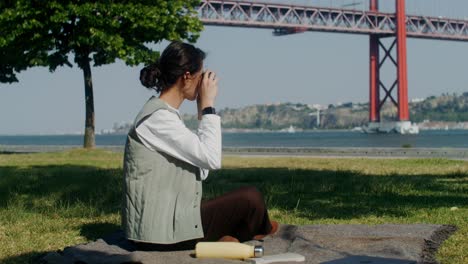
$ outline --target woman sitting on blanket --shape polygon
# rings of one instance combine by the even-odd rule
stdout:
[[[207,179],[209,170],[221,169],[221,132],[220,117],[215,113],[214,105],[218,90],[218,78],[212,70],[202,70],[205,53],[192,45],[180,42],[172,42],[163,52],[158,61],[140,70],[140,80],[143,85],[160,93],[159,97],[153,96],[146,102],[137,116],[127,138],[124,159],[124,201],[122,211],[122,224],[127,238],[141,248],[175,249],[180,248],[193,248],[198,241],[244,241],[262,238],[277,231],[279,223],[270,221],[262,194],[254,187],[244,187],[207,201],[201,201],[202,193],[202,181]],[[196,135],[184,125],[178,109],[185,99],[197,102],[199,125]]]

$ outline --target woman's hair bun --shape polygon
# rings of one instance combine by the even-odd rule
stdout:
[[[143,86],[147,88],[154,88],[157,86],[158,80],[161,76],[161,71],[157,64],[152,64],[143,68],[140,72],[140,80]]]
[[[164,50],[158,59],[154,63],[143,68],[140,72],[140,80],[143,86],[149,89],[154,89],[157,93],[161,93],[165,90],[175,85],[180,77],[184,75],[187,71],[192,74],[202,70],[205,53],[192,45],[178,41],[173,41]]]

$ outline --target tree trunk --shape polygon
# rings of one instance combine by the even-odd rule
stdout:
[[[91,69],[89,55],[82,57],[83,60],[81,64],[82,64],[82,68],[84,76],[85,94],[85,108],[86,108],[85,127],[84,142],[83,147],[88,148],[90,149],[95,147],[95,118],[94,105],[93,90]]]

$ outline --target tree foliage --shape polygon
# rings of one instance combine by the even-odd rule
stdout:
[[[68,55],[73,53],[75,62],[82,68],[81,63],[89,57],[94,62],[94,66],[112,63],[117,59],[121,59],[128,65],[132,66],[142,63],[149,63],[157,58],[159,53],[149,48],[147,44],[156,43],[164,39],[195,41],[203,25],[194,17],[195,12],[194,7],[200,2],[196,0],[143,1],[87,1],[71,0],[67,1],[17,0],[15,1],[0,1],[0,27],[2,31],[0,38],[0,50],[2,54],[1,73],[2,82],[17,82],[16,73],[34,66],[47,66],[52,71],[63,65],[72,66]]]
[[[201,2],[197,0],[182,0],[150,1],[138,0],[134,1],[114,0],[93,1],[77,0],[1,0],[0,5],[0,59],[0,82],[18,82],[16,74],[31,67],[40,66],[48,67],[50,71],[54,71],[57,67],[66,66],[72,67],[73,61],[84,71],[85,83],[85,90],[88,89],[87,98],[92,95],[92,87],[90,65],[97,66],[114,63],[118,58],[131,67],[141,63],[148,64],[154,61],[159,56],[159,52],[152,49],[150,44],[159,42],[164,39],[171,40],[186,40],[190,42],[196,41],[203,26],[196,16],[195,7]]]

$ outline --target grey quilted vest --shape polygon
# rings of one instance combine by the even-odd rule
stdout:
[[[201,222],[200,207],[202,192],[202,187],[199,168],[162,152],[150,150],[143,145],[136,134],[135,129],[139,124],[156,111],[164,109],[177,113],[168,107],[165,102],[153,96],[146,103],[136,118],[132,128],[127,137],[124,158],[124,196],[122,210],[122,225],[128,239],[137,241],[164,244],[169,244],[192,239],[200,238],[204,236]]]

